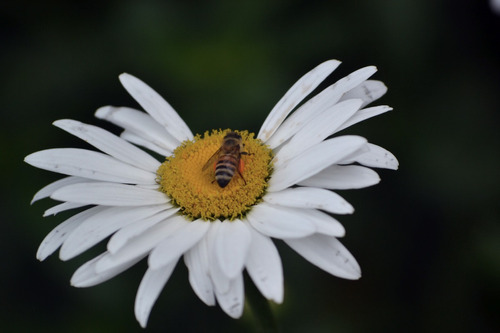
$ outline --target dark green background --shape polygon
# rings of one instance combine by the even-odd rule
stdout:
[[[391,105],[396,110],[352,127],[344,133],[357,133],[395,153],[401,163],[399,172],[381,170],[382,183],[372,188],[340,193],[356,207],[355,215],[339,217],[348,232],[343,242],[357,258],[364,272],[361,280],[354,282],[335,278],[314,267],[278,241],[285,272],[285,303],[274,309],[282,332],[492,332],[500,330],[498,318],[500,299],[500,178],[499,173],[500,151],[500,16],[494,16],[485,0],[236,1],[110,1],[101,3],[61,1],[4,1],[0,6],[0,68],[2,195],[0,233],[1,332],[142,332],[133,316],[134,295],[146,266],[144,262],[110,281],[93,288],[79,289],[69,286],[71,274],[78,266],[103,249],[103,245],[65,264],[54,255],[41,264],[34,256],[42,237],[70,214],[42,219],[42,212],[54,203],[46,200],[29,207],[33,193],[59,176],[27,166],[22,161],[25,155],[44,148],[86,146],[50,124],[56,119],[73,118],[119,132],[117,128],[93,118],[93,112],[103,104],[138,106],[120,85],[117,76],[126,71],[141,78],[163,95],[196,133],[213,128],[249,129],[256,132],[272,107],[296,79],[322,61],[333,58],[345,61],[330,82],[366,65],[375,65],[380,69],[374,78],[385,81],[390,91],[378,103]],[[192,293],[184,264],[179,265],[153,309],[147,331],[226,332],[253,326],[249,313],[240,320],[229,319],[218,307],[208,308]]]

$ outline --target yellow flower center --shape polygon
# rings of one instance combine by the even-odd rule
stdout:
[[[236,131],[241,137],[240,154],[235,154],[233,150],[228,158],[232,159],[237,165],[227,186],[221,188],[215,178],[215,165],[220,158],[220,149],[226,134],[232,131],[228,130],[220,131],[204,132],[203,137],[196,135],[193,141],[189,140],[183,142],[164,162],[157,171],[160,190],[170,197],[173,204],[180,207],[180,212],[191,219],[219,220],[242,218],[250,210],[252,206],[261,201],[267,187],[271,171],[272,150],[263,144],[261,140],[254,138],[254,134],[246,131]]]

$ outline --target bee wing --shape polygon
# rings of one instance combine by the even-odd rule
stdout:
[[[205,164],[202,169],[202,171],[205,171],[208,167],[209,166],[214,164],[217,160],[219,153],[221,150],[221,148],[219,148],[210,158]]]

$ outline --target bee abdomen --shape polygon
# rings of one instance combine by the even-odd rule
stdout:
[[[231,155],[223,155],[219,160],[216,165],[215,172],[215,178],[219,186],[223,189],[228,184],[234,175],[236,169],[237,163],[236,159]]]

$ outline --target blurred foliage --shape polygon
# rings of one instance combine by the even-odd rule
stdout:
[[[284,304],[274,307],[282,332],[452,332],[500,332],[498,317],[500,298],[500,175],[498,170],[500,153],[500,18],[490,11],[487,0],[287,1],[124,1],[96,2],[72,1],[6,1],[0,4],[1,125],[2,186],[1,257],[3,265],[0,321],[5,332],[141,332],[133,316],[133,299],[145,267],[145,262],[108,282],[89,289],[70,288],[69,279],[76,268],[99,251],[95,250],[64,264],[54,255],[42,264],[35,259],[36,248],[45,235],[69,214],[42,219],[41,213],[52,204],[47,199],[29,208],[31,195],[58,176],[26,166],[21,160],[29,153],[51,147],[85,146],[77,140],[49,125],[55,119],[70,118],[102,126],[117,133],[119,129],[94,118],[93,111],[104,104],[138,106],[118,83],[117,75],[126,71],[144,80],[168,100],[196,133],[213,128],[249,129],[256,132],[272,106],[302,74],[326,59],[335,58],[345,61],[329,82],[361,67],[374,64],[380,69],[374,77],[387,83],[390,92],[379,103],[392,105],[396,110],[353,127],[347,132],[359,134],[395,153],[401,164],[399,172],[380,170],[382,183],[370,189],[341,192],[356,208],[355,215],[338,217],[348,230],[344,242],[362,265],[363,278],[355,282],[341,280],[320,271],[278,241],[283,260],[286,287]],[[218,307],[209,308],[196,298],[189,285],[185,266],[180,263],[152,312],[147,332],[165,331],[206,332],[242,331],[252,324],[251,313],[239,320],[231,320]]]

